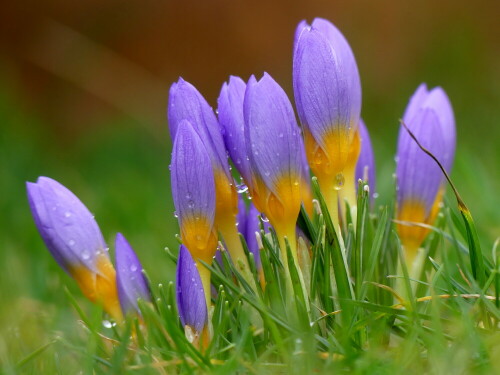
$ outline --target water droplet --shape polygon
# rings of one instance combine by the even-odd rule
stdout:
[[[103,320],[102,323],[103,327],[108,329],[112,329],[111,328],[116,326],[116,322],[114,322],[107,320]]]
[[[195,207],[195,202],[193,200],[189,200],[188,202],[188,206],[191,210],[192,209]]]
[[[67,213],[66,211],[64,215],[67,219],[68,218],[72,216],[71,212],[67,211]]]
[[[86,250],[84,250],[81,255],[83,256],[81,257],[85,260],[88,260],[90,257],[90,252]]]
[[[334,185],[335,190],[340,190],[343,188],[345,181],[345,179],[343,173],[338,173],[335,177],[335,187]]]
[[[242,194],[248,191],[248,187],[244,184],[241,184],[237,186],[237,193]]]
[[[373,196],[374,200],[375,199],[379,197],[379,194],[378,193],[374,193]]]
[[[173,211],[175,212],[173,214],[175,218],[178,218],[178,214],[177,211]]]
[[[399,160],[399,156],[396,155],[394,158],[394,160],[397,164]]]
[[[75,240],[72,239],[68,241],[68,246],[70,246],[71,247],[75,245]]]
[[[279,133],[279,138],[283,138],[284,136],[284,134],[283,133]]]
[[[185,199],[191,199],[192,197],[190,193],[187,193],[185,197],[187,198]]]
[[[262,221],[267,223],[268,221],[269,223],[269,219],[263,214],[259,215],[261,216],[261,219]]]
[[[268,177],[270,176],[270,172],[269,171],[265,171],[264,174],[267,178]]]
[[[130,266],[130,271],[132,272],[136,272],[137,270],[137,265],[133,264]]]

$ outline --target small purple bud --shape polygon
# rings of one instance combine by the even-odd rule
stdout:
[[[151,299],[150,290],[146,279],[142,272],[143,268],[138,258],[130,245],[122,234],[118,233],[115,240],[116,262],[116,274],[118,294],[122,310],[125,314],[134,311],[140,314],[137,302],[138,298],[149,302]]]
[[[204,290],[197,266],[189,252],[184,245],[180,245],[176,276],[177,305],[180,319],[183,326],[189,326],[200,335],[207,321],[207,309]]]

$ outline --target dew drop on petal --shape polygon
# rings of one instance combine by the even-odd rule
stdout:
[[[130,266],[130,272],[136,272],[137,270],[137,265],[133,264]]]
[[[334,185],[335,190],[340,190],[343,188],[345,181],[345,179],[343,173],[338,173],[335,177],[335,187]]]
[[[90,252],[86,250],[84,250],[81,255],[83,256],[81,257],[85,260],[88,260],[90,257]]]
[[[75,240],[72,239],[68,241],[68,246],[70,246],[71,247],[75,245]]]

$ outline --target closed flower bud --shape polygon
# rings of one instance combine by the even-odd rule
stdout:
[[[200,336],[207,322],[207,306],[205,302],[205,294],[204,289],[197,266],[190,253],[182,244],[180,247],[176,273],[176,292],[178,313],[182,324],[186,328],[186,333],[193,333],[192,341]]]
[[[139,298],[147,302],[151,300],[150,290],[146,279],[143,273],[143,268],[137,256],[130,245],[122,234],[118,233],[115,240],[116,266],[116,277],[119,300],[122,310],[125,314],[133,312],[140,314],[137,302]]]
[[[172,85],[169,93],[168,114],[168,118],[171,137],[174,140],[180,124],[183,120],[187,120],[198,135],[208,154],[212,167],[212,172],[214,176],[216,196],[216,202],[215,221],[217,226],[222,225],[227,225],[227,221],[231,222],[234,226],[235,217],[237,210],[237,195],[232,176],[230,171],[223,139],[218,121],[212,109],[204,98],[194,86],[180,78],[178,82]]]
[[[288,236],[292,247],[295,248],[295,226],[301,203],[301,193],[300,184],[303,173],[301,147],[300,130],[297,125],[291,103],[283,90],[266,72],[262,79],[258,82],[253,75],[248,82],[244,102],[245,134],[247,147],[257,192],[257,197],[253,197],[257,208],[265,214],[280,236]],[[286,253],[283,245],[282,251]]]
[[[185,120],[179,125],[173,147],[171,166],[171,179],[173,200],[179,222],[182,240],[195,259],[200,259],[206,262],[210,263],[216,249],[216,239],[214,227],[215,203],[215,187],[212,167],[208,153],[202,142],[190,123]]]
[[[432,224],[438,211],[444,191],[444,176],[435,161],[421,150],[405,129],[401,126],[398,141],[396,177],[397,175],[397,220],[405,222]],[[439,87],[429,91],[423,83],[412,97],[403,117],[403,121],[423,146],[429,150],[442,164],[446,170],[450,171],[454,155],[456,134],[454,117],[452,108],[446,93]],[[398,224],[398,231],[403,244],[412,257],[427,235],[428,229],[422,227],[405,224]]]
[[[295,99],[299,116],[304,129],[307,156],[313,173],[323,182],[328,178],[332,180],[343,173],[348,160],[351,143],[357,130],[361,105],[361,91],[360,80],[356,62],[351,49],[345,38],[335,26],[326,20],[317,18],[310,26],[301,21],[297,29],[295,39],[293,66],[293,78]]]
[[[117,293],[115,271],[107,253],[108,250],[100,230],[93,216],[81,201],[69,190],[55,180],[45,177],[39,177],[36,183],[27,182],[27,190],[29,203],[34,220],[40,234],[50,252],[61,267],[72,277],[76,280],[80,288],[86,297],[93,302],[100,303],[109,314],[119,321],[122,316]]]

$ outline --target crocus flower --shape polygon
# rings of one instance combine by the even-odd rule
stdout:
[[[295,227],[301,203],[300,181],[302,174],[302,170],[300,130],[297,125],[291,104],[284,91],[266,72],[260,82],[252,75],[247,85],[244,102],[245,133],[247,148],[254,177],[258,199],[254,198],[256,205],[268,218],[280,237],[288,236],[291,246],[295,248]],[[286,252],[282,244],[282,251],[285,260]]]
[[[399,221],[432,224],[438,211],[444,190],[444,176],[436,163],[420,149],[405,129],[401,126],[399,134],[396,172],[397,180],[397,217]],[[455,122],[452,108],[446,93],[439,87],[429,91],[423,83],[413,95],[405,112],[403,120],[422,145],[430,151],[443,165],[449,173],[453,161],[455,146]],[[400,237],[410,259],[414,256],[416,251],[423,241],[429,230],[418,226],[399,224],[398,229]]]
[[[178,127],[173,147],[171,166],[171,182],[173,199],[179,222],[182,241],[197,262],[203,261],[210,265],[216,250],[217,240],[214,224],[215,208],[215,187],[213,170],[209,155],[200,138],[192,126],[187,120],[182,120]],[[200,265],[200,270],[205,289],[210,291],[210,273],[206,267]],[[207,293],[207,304],[210,304],[210,294]]]
[[[223,139],[217,119],[212,109],[204,98],[194,86],[180,78],[177,83],[173,84],[170,89],[168,107],[168,119],[171,137],[175,139],[180,123],[184,120],[189,121],[203,143],[211,161],[215,184],[216,196],[216,203],[215,220],[217,225],[227,226],[228,220],[234,227],[235,223],[235,216],[237,212],[237,195],[232,176],[230,171]]]
[[[121,321],[122,316],[117,292],[115,271],[107,253],[108,249],[98,226],[93,216],[81,201],[68,189],[56,181],[47,177],[39,177],[36,183],[27,182],[27,190],[29,203],[34,220],[38,230],[47,247],[57,262],[70,276],[74,278],[85,296],[93,302],[102,304],[106,312],[116,319]]]
[[[362,120],[360,120],[359,127],[359,133],[361,145],[361,149],[357,163],[356,167],[355,180],[356,184],[359,179],[367,182],[369,186],[370,190],[370,196],[372,199],[375,192],[375,168],[374,155],[370,137],[368,130],[366,126]]]
[[[193,341],[200,336],[207,322],[207,306],[205,302],[205,294],[204,289],[197,264],[193,259],[190,253],[183,244],[180,247],[176,273],[176,292],[178,313],[182,324],[185,327],[187,336]],[[194,336],[189,337],[190,333]]]
[[[351,49],[345,38],[334,25],[323,19],[316,18],[310,26],[301,21],[295,35],[293,66],[293,80],[295,99],[300,120],[304,130],[305,145],[310,167],[318,179],[320,186],[334,218],[337,208],[337,191],[343,187],[345,179],[344,174],[350,158],[358,156],[350,148],[356,133],[360,115],[361,101],[361,91],[360,80],[356,62]],[[355,161],[351,164],[355,167]],[[353,190],[354,186],[348,187]]]
[[[140,314],[137,302],[138,298],[149,302],[151,299],[149,286],[145,277],[142,272],[143,268],[137,256],[128,242],[122,234],[118,233],[115,240],[116,272],[116,279],[119,299],[122,310],[125,313],[135,312]]]

